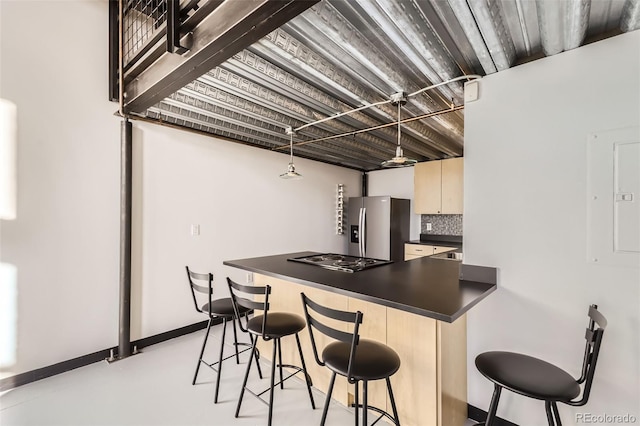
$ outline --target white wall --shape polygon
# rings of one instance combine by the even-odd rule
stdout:
[[[397,198],[411,199],[410,236],[410,240],[419,240],[421,229],[421,215],[414,213],[414,167],[404,167],[402,168],[395,168],[370,172],[368,174],[368,196],[381,196],[388,195]]]
[[[117,345],[118,330],[119,194],[119,120],[112,115],[118,106],[107,101],[107,78],[108,2],[102,1],[0,2],[0,96],[16,102],[19,116],[18,179],[18,220],[2,223],[0,242],[2,261],[18,267],[18,361],[5,376],[25,372]],[[360,172],[298,159],[294,163],[305,178],[301,181],[285,181],[276,177],[286,169],[288,156],[157,126],[134,123],[134,248],[132,339],[144,337],[203,320],[193,310],[184,270],[185,264],[215,273],[216,283],[224,286],[226,274],[243,281],[245,275],[222,266],[222,260],[300,250],[339,251],[346,245],[346,236],[335,236],[335,183],[346,184],[346,195],[360,195]],[[200,237],[189,236],[189,225],[201,225]]]
[[[212,271],[219,286],[216,294],[227,295],[225,276],[246,283],[246,273],[221,264],[226,260],[308,250],[324,252],[346,252],[346,235],[335,235],[336,184],[345,184],[345,196],[360,196],[360,172],[294,157],[295,169],[305,177],[301,180],[283,180],[278,177],[287,170],[288,156],[209,138],[182,131],[162,128],[152,125],[134,123],[134,157],[142,159],[134,183],[137,202],[134,207],[135,229],[134,263],[140,266],[135,272],[132,302],[138,315],[132,318],[132,338],[145,337],[202,319],[187,304],[189,297],[184,264],[197,271]],[[200,224],[200,236],[190,236],[190,224]]]
[[[118,107],[107,101],[107,2],[45,2],[1,1],[0,96],[16,103],[18,110],[18,203],[16,221],[2,221],[1,246],[2,261],[17,266],[18,313],[17,318],[18,359],[11,373],[30,370],[96,351],[117,344],[118,324],[119,138],[118,120],[112,114]]]
[[[581,364],[588,304],[597,304],[609,320],[590,401],[586,407],[560,406],[564,424],[576,424],[575,413],[622,414],[630,413],[640,420],[640,273],[638,267],[622,268],[590,263],[587,259],[587,135],[596,131],[640,125],[640,31],[635,31],[485,77],[481,82],[480,100],[465,105],[465,177],[464,248],[466,263],[499,267],[499,290],[468,313],[469,403],[487,411],[492,391],[491,383],[477,372],[473,361],[479,353],[490,350],[505,350],[528,353],[556,364],[578,377]],[[542,403],[504,391],[497,415],[522,425],[547,424]]]

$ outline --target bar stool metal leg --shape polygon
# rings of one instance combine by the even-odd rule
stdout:
[[[279,344],[279,338],[274,339],[272,359],[271,373],[271,377],[269,403],[268,426],[271,426],[272,422],[273,401],[274,387],[275,385],[274,381],[276,362],[277,348]]]
[[[552,411],[553,411],[556,423],[556,426],[562,426],[562,424],[558,409],[557,405],[558,404],[554,401],[551,402]]]
[[[311,379],[307,371],[305,362],[298,333],[296,333],[295,336],[298,349],[301,361],[302,369],[305,376],[305,380],[307,387],[311,403],[313,409],[316,409],[315,404],[311,389],[312,384]]]
[[[283,366],[281,348],[281,340],[277,338],[277,346],[279,366],[280,384],[280,388],[284,390],[283,370]]]
[[[331,398],[335,380],[336,376],[336,372],[333,372],[330,381],[328,389],[324,407],[321,422],[321,426],[324,426],[328,412],[328,410]]]
[[[551,410],[551,405],[550,401],[545,401],[545,410],[547,415],[547,419],[549,426],[555,426],[554,423],[553,414]]]
[[[386,379],[388,392],[394,416],[396,426],[400,426],[399,418],[394,398],[389,376]]]
[[[219,359],[217,367],[216,388],[215,387],[214,403],[218,403],[218,395],[220,380],[222,365],[224,349],[225,339],[226,333],[227,319],[225,316],[223,319],[223,329],[222,340],[220,348],[220,352]]]
[[[251,355],[249,359],[244,378],[236,410],[235,415],[236,419],[239,415],[239,414],[247,381],[252,362],[255,355],[257,341],[257,337],[254,341],[252,338],[252,350]]]
[[[496,384],[494,388],[494,392],[492,397],[489,410],[486,421],[485,426],[491,426],[496,416],[497,408],[502,388],[502,387]]]
[[[197,364],[194,376],[192,381],[192,385],[196,385],[195,384],[204,352],[208,338],[212,322],[213,321],[210,317],[207,326],[207,328],[202,346],[197,363]]]
[[[251,357],[255,357],[258,374],[260,379],[263,379],[263,375],[261,369],[259,361],[259,354],[257,349],[256,347],[256,351],[252,353]],[[254,345],[254,339],[253,335],[249,334],[252,346]],[[257,339],[256,337],[256,341],[257,343]]]
[[[359,398],[358,393],[359,395],[359,390],[358,381],[356,381],[354,385],[355,387],[354,401],[355,415],[355,426],[359,426]]]
[[[239,364],[239,360],[238,343],[237,334],[236,323],[236,319],[234,315],[232,318],[233,328],[234,338],[234,342],[236,362],[238,364]],[[224,339],[223,342],[224,344]]]
[[[368,382],[367,380],[363,380],[363,425],[367,425],[368,409]]]

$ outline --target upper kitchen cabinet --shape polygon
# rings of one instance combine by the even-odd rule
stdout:
[[[416,214],[463,214],[463,157],[419,163],[414,166],[414,205]]]

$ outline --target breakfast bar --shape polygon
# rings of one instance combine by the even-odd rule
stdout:
[[[303,291],[311,299],[335,309],[364,312],[363,323],[360,329],[362,337],[379,341],[393,348],[401,358],[401,369],[392,378],[400,419],[403,425],[463,425],[467,417],[466,386],[466,312],[496,289],[496,268],[466,265],[454,260],[424,257],[404,262],[396,262],[354,272],[329,269],[290,260],[304,256],[314,255],[313,251],[225,261],[225,265],[254,273],[255,285],[268,285],[272,286],[271,310],[304,314],[300,295]],[[314,387],[326,393],[330,377],[329,371],[315,364],[309,339],[306,330],[302,335],[303,351]],[[388,403],[384,383],[373,383],[369,390],[369,399],[372,405],[385,409]],[[345,405],[351,404],[355,398],[345,379],[336,382],[332,397]],[[298,361],[297,348],[283,346],[283,363]],[[329,340],[318,340],[320,348],[327,344]]]

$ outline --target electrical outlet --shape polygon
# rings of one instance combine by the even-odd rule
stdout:
[[[196,236],[200,235],[200,225],[198,224],[192,224],[191,227],[191,236]]]
[[[246,283],[252,283],[253,281],[253,273],[249,272],[247,273],[246,274]]]
[[[427,231],[431,231],[432,229],[432,223],[426,223],[426,229]]]

